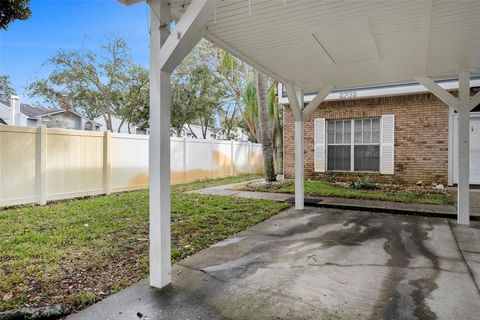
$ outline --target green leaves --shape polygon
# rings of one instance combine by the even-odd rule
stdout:
[[[0,75],[0,100],[9,100],[11,96],[16,94],[15,90],[14,89],[11,84],[10,77],[7,75]]]
[[[148,92],[149,88],[148,81],[148,70],[134,63],[126,43],[122,38],[110,39],[102,48],[103,52],[98,55],[89,50],[60,50],[43,64],[52,69],[47,78],[38,80],[30,84],[27,89],[31,97],[40,97],[48,104],[68,110],[74,110],[90,118],[101,116],[108,120],[113,115],[131,123],[148,125]],[[111,130],[117,130],[120,128],[107,128]],[[111,125],[107,121],[107,126]]]
[[[0,3],[0,29],[7,30],[9,24],[16,20],[27,20],[31,15],[31,11],[29,7],[30,0],[2,0]]]

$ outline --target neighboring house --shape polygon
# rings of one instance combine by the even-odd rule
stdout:
[[[141,135],[149,134],[149,129],[143,129],[126,121],[122,123],[122,119],[119,118],[115,116],[111,116],[112,126],[113,133],[114,132],[118,133],[133,134],[143,134]],[[103,116],[100,116],[94,119],[94,120],[100,124],[102,125],[103,131],[107,131],[107,127],[106,122]]]
[[[241,128],[236,128],[231,134],[234,136],[234,140],[242,142],[247,142],[250,140],[249,139],[248,135],[243,132]],[[215,128],[214,131],[215,131],[215,135],[217,140],[228,140],[226,136],[225,137],[226,133],[224,128]]]
[[[348,90],[331,93],[323,103],[305,121],[304,148],[305,156],[305,176],[309,178],[325,178],[352,181],[361,178],[367,178],[377,182],[414,184],[421,181],[425,184],[436,183],[452,185],[458,183],[458,141],[457,114],[419,84],[405,84]],[[480,184],[480,106],[476,106],[470,116],[470,184]],[[286,106],[284,114],[284,171],[287,178],[294,177],[294,122],[286,95],[282,94],[279,101]],[[439,85],[446,89],[457,91],[459,81],[440,81]],[[480,78],[472,79],[472,87],[480,87]],[[306,94],[305,99],[306,104],[312,100],[313,94]],[[393,138],[393,143],[387,143],[389,137]],[[476,93],[480,88],[473,88]]]
[[[88,119],[73,111],[61,109],[56,109],[44,108],[22,103],[20,103],[19,97],[12,96],[11,101],[6,101],[0,100],[0,116],[6,124],[11,125],[31,127],[37,127],[41,125],[44,125],[51,128],[60,128],[80,130],[97,131],[101,130],[101,125],[93,120]]]
[[[181,131],[180,137],[194,138],[199,139],[203,139],[202,127],[200,125],[190,124],[185,124]],[[227,140],[225,136],[224,137],[225,132],[225,128],[207,128],[206,140]],[[233,140],[240,141],[244,141],[244,142],[248,141],[248,136],[242,132],[242,130],[238,128],[233,134],[237,137]],[[171,136],[178,136],[175,129],[171,128],[170,132]]]
[[[185,124],[182,129],[181,132],[180,137],[184,137],[198,139],[204,139],[203,136],[202,126],[194,124]],[[212,140],[216,139],[215,129],[211,128],[207,128],[206,135],[206,140]],[[178,135],[175,129],[171,128],[170,132],[172,137],[173,136],[177,137]]]

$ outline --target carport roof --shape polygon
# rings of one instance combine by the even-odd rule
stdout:
[[[459,71],[469,71],[473,75],[480,75],[480,1],[474,1],[321,1],[305,0],[301,1],[259,0],[217,0],[214,13],[203,28],[204,36],[217,45],[229,51],[250,64],[282,82],[290,82],[306,90],[314,90],[331,85],[337,88],[347,88],[408,82],[419,76],[426,76],[436,79],[456,77]],[[172,16],[180,18],[190,1],[171,0]],[[140,0],[122,0],[129,5]]]

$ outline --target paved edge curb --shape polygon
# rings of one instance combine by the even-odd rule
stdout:
[[[393,214],[407,215],[428,217],[441,218],[456,219],[456,215],[451,213],[441,212],[418,211],[416,210],[402,209],[386,208],[365,206],[346,204],[340,204],[322,203],[322,199],[309,198],[305,198],[304,206],[311,207],[328,208],[349,210],[362,211]],[[471,215],[469,220],[476,221],[480,221],[480,216],[475,216]],[[296,198],[292,197],[284,201],[289,203],[294,204]]]

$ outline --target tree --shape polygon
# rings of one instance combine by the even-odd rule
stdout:
[[[258,120],[258,107],[257,92],[256,87],[255,80],[252,76],[247,82],[243,89],[242,96],[242,101],[244,105],[244,109],[242,111],[242,117],[243,121],[240,125],[245,131],[249,137],[251,141],[256,143],[259,142],[258,127],[259,127]]]
[[[264,162],[264,170],[266,183],[276,181],[276,176],[274,167],[273,152],[272,131],[270,125],[270,116],[268,100],[268,80],[266,75],[257,70],[256,73],[256,82],[258,105],[260,120],[260,132],[262,147]]]
[[[30,96],[42,97],[46,103],[58,106],[67,110],[75,110],[90,118],[103,117],[108,130],[113,131],[112,124],[112,116],[117,114],[122,120],[127,120],[137,116],[138,112],[132,112],[130,108],[135,107],[145,113],[145,106],[149,96],[144,93],[148,91],[148,73],[139,66],[134,65],[125,41],[121,39],[113,39],[101,47],[103,52],[100,57],[89,50],[61,50],[45,63],[54,69],[47,78],[33,82],[27,88]]]
[[[15,89],[13,88],[11,84],[10,77],[7,75],[0,75],[0,100],[9,100],[12,95],[16,95]]]
[[[217,48],[217,58],[219,62],[217,70],[222,83],[224,86],[226,95],[225,96],[226,99],[221,110],[222,121],[221,122],[224,129],[226,139],[230,139],[234,138],[233,129],[239,126],[239,122],[242,119],[238,117],[239,110],[241,110],[242,104],[242,90],[246,83],[250,68],[245,64],[231,55],[231,54],[221,49]]]
[[[177,130],[182,128],[183,124],[196,123],[202,127],[202,136],[205,140],[207,137],[208,128],[215,125],[216,119],[225,99],[225,90],[222,85],[221,78],[217,72],[218,62],[210,43],[206,41],[201,41],[184,60],[176,70],[172,78],[173,87],[174,91],[172,95],[172,123]],[[183,95],[177,95],[180,91]]]
[[[271,121],[272,125],[273,145],[273,149],[275,168],[275,172],[278,174],[283,174],[283,115],[282,111],[283,111],[278,102],[278,94],[277,90],[278,86],[278,81],[273,81],[271,86],[268,92],[268,96],[269,114]]]
[[[177,137],[180,137],[184,126],[194,121],[196,116],[194,112],[190,109],[193,102],[194,94],[192,89],[187,83],[183,83],[179,81],[176,77],[172,77],[172,82],[171,84],[172,88],[171,111],[171,125],[175,130]]]
[[[128,131],[130,134],[130,125],[135,125],[140,128],[144,129],[149,127],[149,72],[144,68],[133,64],[128,73],[127,87],[123,90],[121,90],[122,95],[118,106],[116,109],[116,115],[122,119],[118,128],[111,128],[119,132],[126,121],[128,125]]]
[[[16,20],[27,20],[31,15],[31,11],[29,7],[30,0],[2,0],[0,3],[0,29],[7,30],[9,24]]]
[[[191,104],[192,109],[197,121],[202,126],[202,135],[205,140],[207,137],[207,132],[209,127],[213,127],[215,124],[215,117],[221,105],[223,95],[224,95],[223,89],[220,84],[220,81],[216,75],[210,71],[210,69],[204,64],[193,69],[189,79],[194,95]]]

